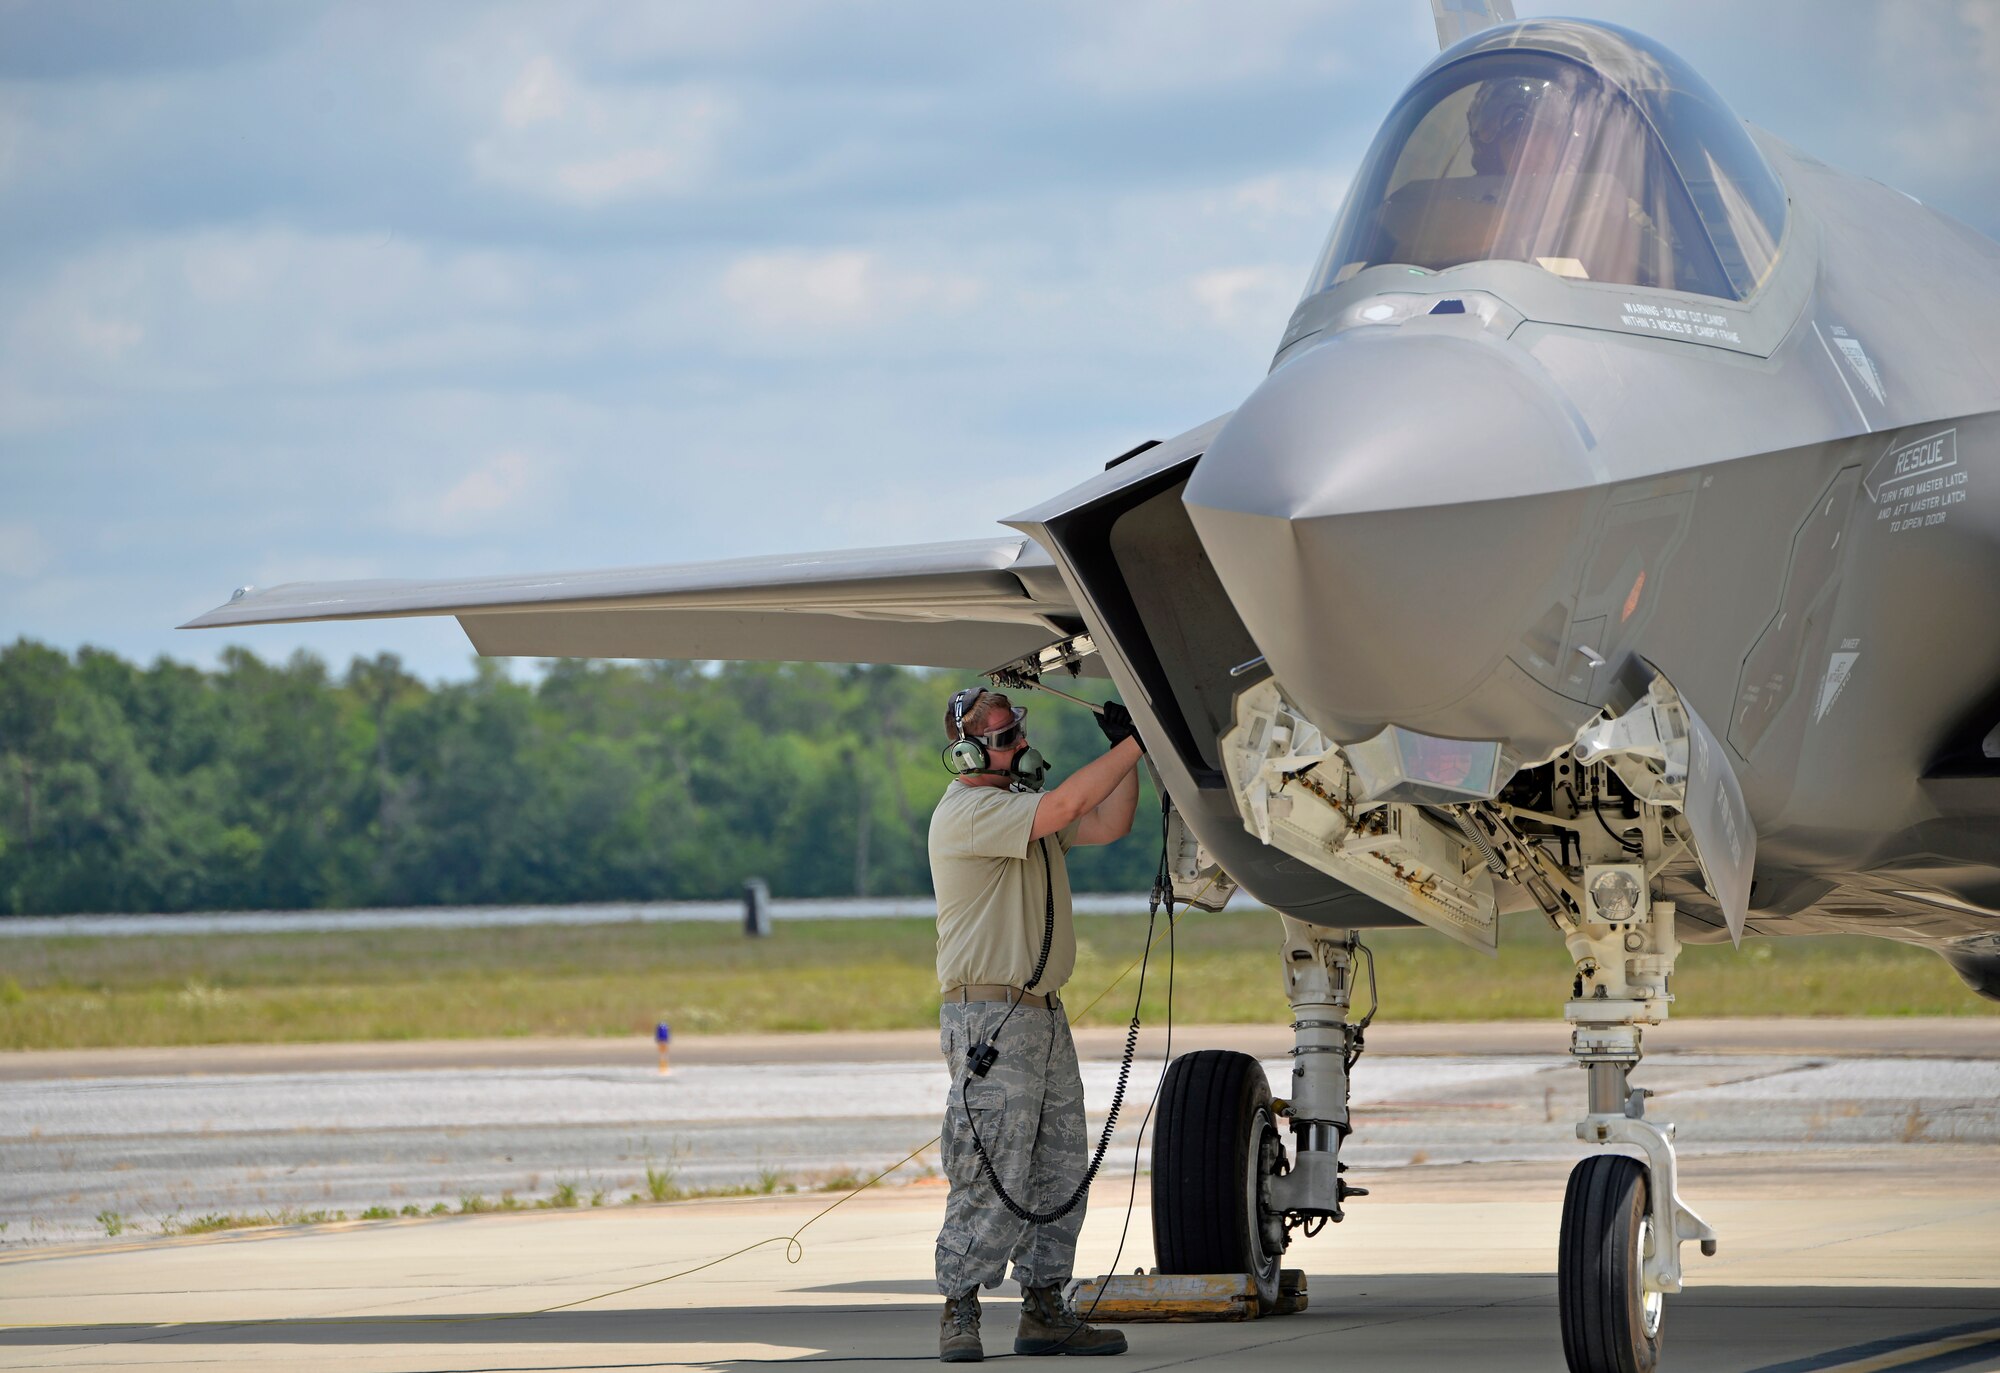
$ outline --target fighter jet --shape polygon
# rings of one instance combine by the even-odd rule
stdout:
[[[1271,1300],[1288,1241],[1343,1216],[1349,1073],[1363,1048],[1366,930],[1415,923],[1490,949],[1504,913],[1553,922],[1571,957],[1545,984],[1590,1083],[1579,1138],[1596,1147],[1570,1177],[1559,1249],[1561,1337],[1574,1373],[1652,1370],[1686,1241],[1713,1252],[1717,1236],[1678,1195],[1674,1146],[1630,1083],[1644,1028],[1666,1020],[1682,943],[1831,932],[1864,933],[1936,949],[1978,994],[2000,999],[2000,632],[1988,599],[2000,585],[2000,245],[1891,188],[1841,172],[1740,120],[1701,76],[1655,40],[1577,19],[1515,22],[1505,5],[1435,0],[1441,47],[1382,123],[1262,383],[1231,414],[1116,457],[1071,489],[1002,521],[1013,535],[964,542],[590,573],[246,588],[189,627],[450,614],[482,655],[889,662],[956,669],[1019,688],[1106,674],[1135,714],[1170,805],[1175,890],[1212,910],[1239,888],[1279,914],[1296,1065],[1282,1100],[1248,1054],[1190,1054],[1169,1068],[1154,1142],[1154,1241],[1166,1272],[1251,1272]]]

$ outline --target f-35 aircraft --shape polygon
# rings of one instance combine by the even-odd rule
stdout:
[[[1665,1296],[1680,1290],[1682,1244],[1717,1236],[1677,1195],[1674,1145],[1629,1083],[1645,1027],[1666,1020],[1682,943],[1840,931],[1935,948],[1978,994],[2000,999],[2000,400],[2000,245],[1882,184],[1844,174],[1745,123],[1677,56],[1635,32],[1576,20],[1519,21],[1476,0],[1435,0],[1442,51],[1398,100],[1374,141],[1264,380],[1233,413],[1118,457],[1072,489],[1005,520],[1013,537],[584,574],[247,588],[190,627],[450,613],[482,654],[885,662],[962,669],[1018,688],[1075,672],[1109,675],[1135,714],[1170,804],[1177,891],[1216,909],[1239,887],[1279,913],[1296,1046],[1288,1096],[1273,1100],[1256,1065],[1176,1062],[1160,1100],[1153,1187],[1157,1256],[1166,1272],[1254,1272],[1271,1299],[1289,1238],[1342,1217],[1349,1074],[1361,1046],[1356,987],[1373,976],[1361,931],[1413,923],[1491,949],[1503,913],[1545,916],[1563,933],[1573,963],[1547,979],[1590,1085],[1579,1137],[1597,1146],[1568,1184],[1559,1261],[1563,1345],[1574,1373],[1630,1373],[1656,1366]]]

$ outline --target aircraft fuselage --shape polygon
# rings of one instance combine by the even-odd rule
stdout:
[[[1161,774],[1206,844],[1264,900],[1324,924],[1391,923],[1301,882],[1296,863],[1246,861],[1237,815],[1219,803],[1211,741],[1227,727],[1219,667],[1259,658],[1300,710],[1340,743],[1360,743],[1392,725],[1442,739],[1501,740],[1526,770],[1559,756],[1586,722],[1630,704],[1651,671],[1662,672],[1725,742],[1758,838],[1751,932],[1862,931],[1952,948],[1964,970],[1999,926],[2000,771],[2000,735],[1980,750],[2000,718],[2000,619],[1986,610],[2000,571],[2000,246],[1881,184],[1841,174],[1766,137],[1759,141],[1791,205],[1774,267],[1745,301],[1573,280],[1526,262],[1477,261],[1435,272],[1372,266],[1301,303],[1266,381],[1227,419],[1145,453],[1117,488],[1018,521],[1049,541],[1074,578],[1112,675],[1160,736],[1180,741]],[[1214,587],[1168,605],[1141,584],[1160,558]],[[1722,937],[1720,925],[1689,916],[1691,937]]]

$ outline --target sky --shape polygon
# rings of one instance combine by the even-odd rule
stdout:
[[[953,5],[801,0],[655,4],[0,0],[0,636],[209,664],[228,642],[277,658],[303,647],[334,664],[388,650],[432,680],[468,676],[472,652],[450,619],[176,632],[239,585],[349,577],[424,577],[631,565],[997,535],[995,520],[1073,485],[1140,440],[1169,437],[1232,408],[1262,375],[1353,171],[1398,93],[1437,49],[1427,3],[1374,0]],[[1834,164],[1896,186],[1990,234],[2000,233],[2000,2],[1989,0],[1580,1],[1563,9],[1645,30],[1695,64],[1743,116]]]

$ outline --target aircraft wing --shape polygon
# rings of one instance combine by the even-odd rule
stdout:
[[[985,670],[1082,631],[1082,621],[1049,556],[1029,538],[1014,537],[608,570],[425,581],[350,581],[249,588],[181,628],[221,628],[285,622],[454,615],[481,655],[863,662]]]

